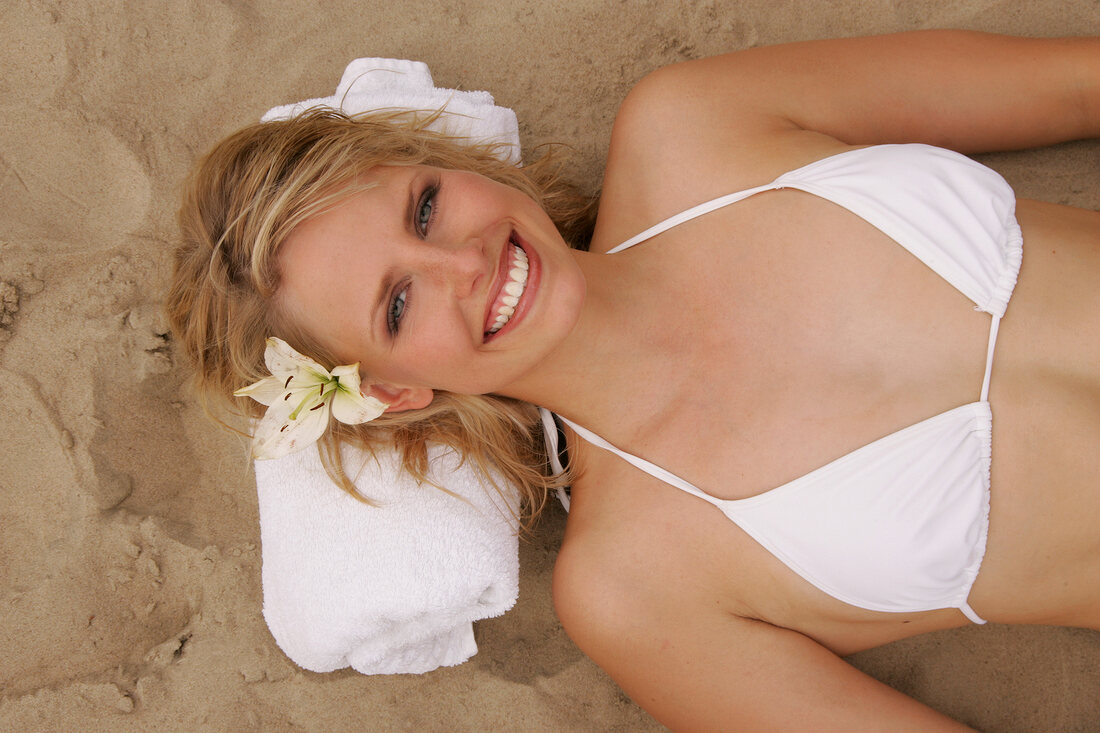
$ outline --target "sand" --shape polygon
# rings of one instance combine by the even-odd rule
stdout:
[[[522,594],[514,611],[476,627],[481,652],[465,665],[420,676],[366,677],[347,671],[319,676],[296,668],[275,646],[261,618],[260,553],[254,486],[242,441],[211,426],[199,409],[158,307],[169,275],[178,183],[195,157],[217,139],[277,104],[331,93],[347,60],[360,56],[393,56],[426,60],[440,86],[487,89],[518,112],[524,145],[560,140],[576,148],[572,173],[595,189],[617,103],[641,75],[668,62],[781,41],[949,26],[1033,35],[1100,34],[1100,11],[1095,0],[852,0],[708,2],[462,2],[132,0],[6,1],[0,10],[0,37],[5,54],[0,88],[0,446],[0,729],[24,731],[644,731],[661,729],[572,645],[553,617],[548,581],[564,521],[555,510],[522,548]],[[989,731],[1080,731],[1100,729],[1100,634],[1072,629],[990,627],[925,636],[856,656],[857,665],[942,711]],[[1027,196],[1100,209],[1099,143],[1086,141],[1040,151],[985,157]]]

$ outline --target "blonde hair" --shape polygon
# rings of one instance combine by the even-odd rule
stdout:
[[[375,165],[423,165],[472,171],[515,188],[539,202],[571,245],[586,247],[594,219],[595,198],[584,196],[561,179],[556,157],[551,152],[521,168],[501,160],[499,146],[475,144],[426,129],[440,114],[390,112],[353,116],[330,110],[312,110],[294,119],[251,125],[220,142],[198,163],[186,184],[179,216],[182,240],[175,253],[175,267],[166,307],[175,335],[194,366],[200,401],[210,415],[214,401],[243,419],[259,417],[265,408],[251,399],[233,397],[233,391],[266,375],[263,358],[265,337],[275,334],[329,369],[335,360],[301,328],[284,318],[272,304],[281,279],[276,260],[281,245],[296,226],[362,188],[356,179]],[[405,469],[420,480],[426,480],[428,443],[437,442],[451,446],[492,481],[494,471],[506,484],[518,487],[529,520],[541,511],[549,488],[566,483],[567,477],[551,477],[536,408],[526,403],[495,395],[473,396],[437,391],[431,405],[421,410],[387,414],[365,425],[349,426],[333,420],[318,446],[325,468],[337,484],[359,499],[340,457],[340,444],[349,443],[371,451],[384,446],[396,446]]]

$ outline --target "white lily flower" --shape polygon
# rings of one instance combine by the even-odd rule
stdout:
[[[234,392],[235,396],[248,396],[269,407],[256,428],[251,452],[255,459],[271,459],[280,457],[313,443],[322,435],[328,424],[329,414],[345,424],[359,424],[374,419],[384,412],[387,405],[372,396],[361,394],[358,364],[338,366],[330,372],[311,359],[299,353],[280,339],[271,337],[266,340],[265,363],[272,375]]]

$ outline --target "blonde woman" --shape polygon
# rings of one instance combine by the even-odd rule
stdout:
[[[423,471],[423,442],[443,439],[522,488],[534,513],[554,482],[571,481],[572,507],[553,582],[556,611],[571,637],[643,707],[674,730],[952,730],[961,726],[851,668],[839,656],[925,632],[988,621],[1100,627],[1100,457],[1100,214],[1016,198],[1002,178],[959,153],[1032,147],[1100,133],[1100,42],[1094,39],[1032,40],[959,32],[926,32],[755,49],[657,70],[630,92],[616,120],[594,229],[586,235],[587,205],[554,179],[547,163],[516,170],[397,116],[352,121],[330,114],[245,129],[211,152],[195,175],[181,218],[184,234],[170,306],[176,328],[208,394],[224,396],[264,377],[265,337],[286,364],[308,355],[336,375],[313,393],[291,379],[270,394],[242,393],[241,410],[270,417],[261,437],[273,451],[320,437],[334,475],[343,477],[332,448],[341,441],[397,441],[412,472]],[[536,404],[561,416],[570,460],[567,479],[548,476]],[[308,416],[332,395],[347,401],[340,418],[323,423]]]

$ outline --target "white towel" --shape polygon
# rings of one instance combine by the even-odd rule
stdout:
[[[477,652],[471,622],[505,613],[518,597],[517,491],[502,499],[467,465],[460,466],[452,451],[433,447],[431,478],[470,503],[463,502],[430,485],[419,486],[401,469],[394,451],[380,451],[380,462],[369,461],[355,483],[363,495],[383,503],[379,508],[362,504],[335,486],[324,472],[316,450],[311,447],[279,459],[255,462],[262,540],[264,616],[277,643],[296,664],[319,673],[350,666],[365,674],[420,673],[461,663]],[[519,162],[518,124],[513,110],[495,106],[490,93],[436,89],[425,63],[368,57],[350,63],[334,95],[274,108],[262,117],[263,121],[288,118],[312,107],[325,106],[352,114],[378,109],[447,110],[432,127],[476,141],[508,143],[501,155],[513,163]],[[360,451],[344,448],[345,464],[351,472],[365,461]]]
[[[421,673],[463,662],[476,653],[471,622],[500,615],[512,607],[518,594],[518,544],[515,516],[518,503],[514,492],[506,499],[484,485],[476,473],[450,450],[436,445],[431,450],[431,476],[466,502],[429,485],[419,485],[402,470],[394,452],[383,453],[377,463],[369,458],[356,483],[362,493],[382,504],[374,508],[358,501],[333,484],[323,470],[316,449],[308,448],[278,459],[255,461],[261,530],[264,617],[277,643],[292,661],[311,671],[326,672],[350,666],[365,674]],[[364,459],[360,452],[346,447],[343,455],[350,472]]]
[[[376,58],[363,58],[352,61],[346,69],[334,95],[276,107],[268,111],[262,118],[264,122],[292,117],[310,108],[327,107],[353,114],[369,111],[398,109],[431,112],[446,110],[429,128],[466,138],[473,142],[500,143],[508,145],[506,159],[518,165],[520,152],[518,125],[514,110],[495,106],[493,98],[487,91],[464,91],[436,88],[427,66],[422,62]]]

